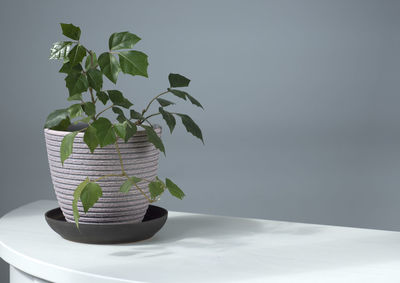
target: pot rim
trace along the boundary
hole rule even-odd
[[[74,131],[67,131],[55,130],[48,128],[44,128],[44,132],[47,133],[60,136],[64,136]],[[161,126],[157,124],[153,124],[154,129],[157,133],[161,132],[162,128]],[[139,134],[141,135],[145,134],[145,130],[143,129],[138,129],[135,135]],[[78,132],[77,136],[80,137],[82,137],[83,136],[85,132],[83,130],[82,132]]]

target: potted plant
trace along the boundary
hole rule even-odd
[[[60,207],[67,221],[75,222],[79,228],[79,223],[100,224],[141,222],[150,203],[157,201],[162,193],[167,190],[175,197],[182,199],[185,193],[168,177],[164,181],[157,176],[159,150],[165,154],[165,148],[161,138],[161,128],[150,120],[157,116],[162,117],[172,134],[178,117],[188,132],[203,141],[201,129],[197,125],[188,115],[166,110],[175,103],[164,98],[168,94],[190,102],[199,107],[204,108],[195,98],[178,88],[188,87],[190,80],[182,75],[170,73],[168,77],[169,87],[151,99],[142,111],[134,110],[132,102],[117,89],[103,89],[103,79],[107,78],[115,85],[120,72],[134,76],[142,76],[147,78],[148,58],[145,53],[132,49],[141,39],[136,35],[126,31],[112,34],[109,39],[108,50],[97,56],[94,51],[83,46],[80,40],[81,32],[80,28],[71,24],[61,23],[62,34],[70,39],[54,43],[51,49],[50,59],[64,60],[59,72],[66,75],[65,80],[69,94],[67,100],[72,104],[65,108],[53,111],[46,119],[44,130],[49,164],[53,184]],[[112,122],[102,114],[113,111],[116,115],[116,122]],[[157,102],[159,106],[155,112],[149,111]]]

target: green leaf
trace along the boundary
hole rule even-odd
[[[122,72],[133,75],[133,76],[138,75],[146,77],[148,77],[147,70],[148,64],[147,55],[141,52],[137,51],[123,51],[119,53],[119,61]]]
[[[95,128],[91,125],[89,125],[84,134],[84,142],[87,144],[92,154],[99,144],[99,141],[96,134],[96,128]]]
[[[92,182],[88,182],[82,191],[80,195],[80,197],[82,204],[84,208],[84,212],[87,213],[90,208],[94,206],[94,205],[102,195],[102,190],[100,186],[96,183]]]
[[[144,119],[143,115],[140,113],[132,109],[131,111],[130,109],[130,115],[131,119]]]
[[[167,188],[171,194],[172,195],[177,198],[182,199],[185,195],[183,191],[174,183],[170,180],[171,179],[166,178],[166,184]]]
[[[170,92],[176,96],[185,100],[186,100],[186,96],[188,95],[186,92],[174,89],[168,88],[169,93]]]
[[[183,124],[188,132],[190,133],[201,140],[203,143],[204,145],[204,142],[201,130],[198,126],[188,115],[182,114],[178,114],[181,118]]]
[[[73,143],[76,136],[78,132],[76,131],[66,135],[62,140],[60,150],[60,156],[62,165],[63,165],[65,160],[71,155],[73,148]]]
[[[52,128],[60,124],[60,122],[67,118],[69,114],[67,109],[59,109],[50,113],[47,118],[45,123],[44,128]]]
[[[137,132],[137,128],[135,124],[129,121],[126,121],[127,123],[126,129],[126,133],[124,141],[126,142]]]
[[[197,101],[194,97],[190,96],[187,92],[186,95],[192,104],[193,104],[203,109],[204,109],[203,107],[198,100]]]
[[[68,116],[67,118],[62,120],[58,125],[51,128],[52,130],[63,131],[67,131],[68,128],[71,124],[70,118]]]
[[[75,190],[73,196],[74,198],[72,204],[74,219],[77,227],[79,228],[79,219],[80,217],[78,207],[77,205],[81,195],[82,191],[86,186],[89,182],[89,178],[87,177],[84,181],[79,184]]]
[[[96,69],[92,68],[87,71],[87,77],[89,86],[96,90],[96,91],[100,91],[101,87],[102,89],[103,81],[102,72]]]
[[[72,24],[60,23],[62,30],[63,35],[64,35],[67,37],[78,41],[80,39],[81,31],[79,27],[75,26]]]
[[[167,124],[169,128],[171,133],[172,133],[176,124],[176,120],[174,116],[170,113],[166,111],[161,107],[159,107],[159,111],[161,114],[163,118]]]
[[[120,138],[125,139],[126,133],[126,131],[127,121],[122,122],[124,123],[118,123],[114,124],[114,128],[116,133]]]
[[[158,180],[157,181],[153,181],[149,183],[149,188],[150,194],[152,199],[156,199],[159,196],[164,192],[164,184]]]
[[[168,77],[170,85],[172,88],[175,87],[186,87],[189,85],[190,81],[189,79],[183,76],[178,74],[170,73]]]
[[[114,129],[111,122],[107,119],[107,118],[101,117],[94,121],[91,125],[96,129],[96,133],[100,146],[103,147],[110,144],[114,144],[116,140],[116,137]]]
[[[88,83],[87,79],[85,75],[81,73],[70,73],[65,79],[66,83],[66,87],[67,87],[69,91],[69,95],[72,96],[76,94],[80,94],[83,92],[87,91],[88,87]]]
[[[122,123],[127,120],[128,120],[125,116],[125,115],[121,108],[117,107],[112,107],[112,111],[117,114],[118,114],[117,119],[118,122]]]
[[[96,93],[96,95],[101,102],[105,105],[106,105],[106,104],[109,99],[108,94],[107,96],[106,92],[102,91],[100,91]]]
[[[74,66],[72,66],[70,62],[68,62],[63,64],[59,71],[60,73],[64,73],[68,74],[72,72],[79,73],[83,70],[81,64],[77,64]]]
[[[139,38],[139,37],[134,34],[130,33],[126,31],[126,32],[113,33],[110,37],[109,40],[109,49],[111,50],[132,49],[135,44],[142,39]]]
[[[127,120],[123,121],[125,122],[114,124],[114,127],[115,131],[119,137],[120,137],[126,142],[128,141],[130,137],[131,137],[136,133],[137,129],[136,125]]]
[[[74,124],[78,124],[80,122],[87,124],[91,121],[89,120],[92,120],[92,117],[83,117],[83,118],[78,120],[74,122]]]
[[[82,94],[80,93],[76,93],[78,94],[75,94],[71,96],[70,96],[66,99],[69,101],[79,100],[82,100]]]
[[[132,177],[128,179],[121,185],[120,190],[120,192],[122,192],[126,193],[130,191],[131,187],[135,184],[141,181],[143,179],[136,177]]]
[[[133,184],[130,179],[128,179],[121,185],[120,190],[120,192],[126,193],[130,191],[130,190],[133,185]]]
[[[120,72],[120,67],[117,60],[114,56],[114,55],[108,52],[105,52],[100,55],[98,59],[98,63],[103,73],[109,80],[115,84],[116,84],[118,76],[119,70]]]
[[[148,138],[148,141],[154,145],[154,146],[165,154],[165,149],[161,139],[160,138],[154,130],[153,127],[149,126],[141,125],[145,130]]]
[[[129,100],[125,98],[121,92],[117,90],[108,90],[107,92],[111,101],[112,101],[114,105],[122,106],[123,107],[128,109],[129,108],[133,105]]]
[[[83,112],[83,110],[81,104],[72,104],[68,109],[69,117],[72,119],[82,116]]]
[[[83,109],[83,110],[87,115],[91,117],[95,116],[96,112],[96,108],[94,103],[90,102],[87,102],[82,105]]]
[[[53,44],[50,51],[50,55],[49,59],[63,59],[67,58],[67,55],[70,50],[71,46],[74,43],[70,41],[59,41],[61,42],[57,42],[53,43]]]
[[[157,100],[162,107],[167,107],[167,106],[175,104],[175,103],[161,98],[157,98]]]
[[[87,57],[86,56],[85,65],[85,70],[89,70],[90,68],[94,68],[96,67],[98,63],[96,55],[96,53],[92,51],[89,51],[89,53]]]
[[[78,44],[74,46],[68,54],[69,61],[71,64],[71,66],[75,66],[76,64],[81,63],[86,54],[86,49],[81,45]]]

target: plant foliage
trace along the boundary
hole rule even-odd
[[[133,76],[148,77],[148,57],[145,53],[133,49],[142,38],[127,31],[113,33],[110,37],[108,43],[108,51],[102,52],[98,57],[94,51],[81,44],[81,29],[73,24],[60,23],[62,32],[69,40],[55,42],[50,49],[50,59],[62,60],[63,64],[59,72],[65,74],[65,83],[68,90],[68,101],[75,102],[66,108],[55,110],[48,115],[44,127],[56,130],[66,130],[73,124],[83,122],[88,125],[81,131],[84,131],[83,139],[92,154],[99,147],[114,146],[119,156],[118,140],[122,139],[125,143],[136,133],[139,127],[144,129],[150,142],[159,150],[165,154],[165,147],[153,124],[150,120],[157,116],[162,118],[172,133],[176,125],[176,118],[180,118],[185,129],[204,143],[202,132],[198,125],[186,114],[178,113],[165,110],[166,107],[171,107],[176,103],[164,98],[167,94],[186,100],[199,107],[203,108],[199,101],[185,91],[176,88],[189,87],[190,80],[183,75],[172,73],[168,75],[169,87],[164,91],[152,98],[144,109],[139,111],[132,108],[133,104],[121,91],[114,89],[103,89],[105,78],[115,85],[121,72]],[[182,199],[185,195],[181,189],[167,177],[164,181],[157,177],[151,181],[135,176],[128,176],[124,169],[121,158],[121,174],[126,180],[119,190],[126,193],[133,189],[138,189],[151,202],[157,201],[166,189],[175,197]],[[77,227],[79,223],[78,201],[81,201],[85,213],[93,207],[102,195],[102,190],[97,181],[109,176],[102,176],[95,180],[85,179],[76,187],[72,208]],[[74,131],[64,136],[60,150],[60,158],[62,165],[73,152],[73,142],[79,131]],[[101,115],[110,109],[117,115],[115,124]],[[159,104],[158,111],[149,114],[151,107],[156,100]],[[141,187],[144,181],[149,187],[150,195],[145,194]],[[123,109],[129,112],[128,118]]]

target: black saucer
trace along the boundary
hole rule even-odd
[[[134,242],[148,239],[155,235],[164,225],[168,216],[168,211],[163,208],[151,205],[150,205],[142,222],[131,224],[108,224],[104,225],[88,224],[79,224],[79,230],[74,223],[67,222],[62,213],[60,208],[52,209],[45,213],[45,217],[48,224],[53,230],[65,239],[76,242],[95,244],[112,244]]]

